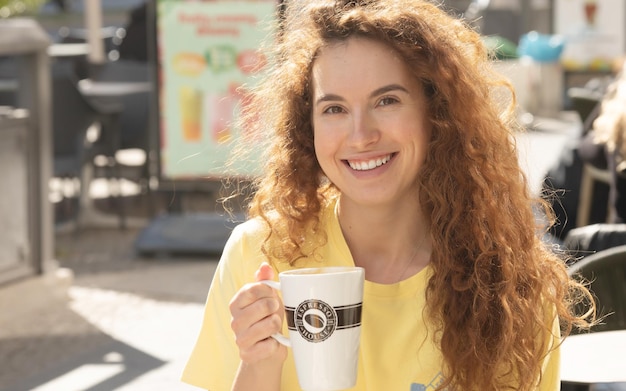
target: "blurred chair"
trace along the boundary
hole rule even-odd
[[[150,150],[149,129],[150,91],[124,94],[114,99],[121,104],[122,108],[119,119],[119,149],[107,157],[114,159],[118,178],[128,179],[139,184],[141,192],[150,193],[149,178],[149,154]],[[105,63],[93,68],[92,75],[92,80],[99,82],[136,82],[145,83],[149,82],[150,72],[148,63],[132,60],[119,60]],[[107,101],[111,98],[102,98],[103,101]]]
[[[594,328],[593,331],[606,331],[626,329],[626,245],[621,245],[589,255],[569,267],[568,272],[570,276],[580,275],[586,280],[590,282],[590,288],[596,299],[596,303],[599,316],[605,316],[602,323]]]
[[[572,229],[567,234],[562,243],[565,250],[572,256],[576,258],[582,258],[600,251],[626,244],[626,224],[614,224],[598,223]]]
[[[121,149],[135,148],[146,150],[148,146],[148,126],[149,114],[150,92],[142,92],[122,96],[121,103],[124,108],[120,118],[121,133],[120,138],[120,145]],[[102,82],[149,82],[149,67],[147,63],[131,60],[119,60],[117,61],[111,61],[94,67],[92,80]]]
[[[79,202],[78,209],[74,216],[74,220],[78,228],[85,207],[90,204],[88,200],[95,156],[100,153],[110,153],[110,146],[102,141],[102,132],[98,132],[96,126],[107,126],[112,129],[116,126],[121,109],[120,104],[97,105],[85,98],[78,89],[76,77],[71,63],[66,61],[55,61],[52,65],[51,72],[52,94],[52,105],[53,153],[54,163],[53,176],[73,185],[75,194],[78,194]],[[90,129],[95,129],[93,139],[90,138]]]
[[[576,224],[577,227],[582,227],[589,224],[589,217],[593,203],[593,194],[595,181],[610,185],[612,181],[611,172],[607,169],[600,169],[588,163],[583,163],[581,176],[580,193],[577,213]],[[611,221],[610,210],[607,199],[603,201],[607,203],[607,211],[605,223]]]
[[[604,95],[602,92],[594,89],[582,87],[570,87],[567,91],[567,95],[571,105],[572,109],[578,113],[583,124],[585,124],[584,129],[586,130],[590,129],[591,124],[586,122],[590,119],[593,120],[598,115],[599,107]]]

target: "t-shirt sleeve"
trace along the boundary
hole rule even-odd
[[[547,333],[548,343],[548,353],[544,360],[542,368],[542,375],[538,390],[541,391],[551,391],[560,390],[560,345],[561,339],[560,326],[558,316],[553,315],[553,325],[551,333]]]
[[[234,334],[230,326],[231,317],[229,309],[229,302],[235,294],[244,284],[253,280],[254,274],[260,262],[247,245],[243,227],[239,225],[232,233],[226,244],[210,286],[201,328],[197,339],[182,375],[182,381],[201,388],[212,391],[225,391],[230,390],[240,361],[238,349],[235,343]]]

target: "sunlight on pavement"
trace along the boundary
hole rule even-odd
[[[161,301],[146,298],[139,295],[124,292],[78,286],[72,286],[69,291],[71,309],[102,331],[115,339],[157,359],[162,360],[167,363],[157,370],[149,371],[140,377],[115,389],[137,391],[158,389],[179,390],[190,390],[194,388],[180,382],[180,376],[198,334],[203,313],[204,305],[197,303],[184,303]],[[88,388],[73,388],[55,388],[55,390]],[[51,388],[36,391],[52,391]]]
[[[71,390],[86,390],[124,371],[124,365],[120,364],[88,364],[82,366],[32,390],[33,391],[48,391]]]
[[[196,303],[179,303],[159,301],[142,297],[134,294],[110,290],[72,286],[69,291],[71,299],[70,307],[76,312],[99,329],[116,339],[155,357],[167,361],[184,358],[189,354],[199,330],[204,306]]]

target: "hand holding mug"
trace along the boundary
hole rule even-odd
[[[264,263],[258,269],[255,276],[257,282],[246,284],[233,298],[230,303],[231,321],[231,327],[235,334],[235,338],[242,361],[248,363],[255,363],[265,360],[278,360],[282,363],[285,359],[287,354],[286,348],[270,337],[274,334],[280,333],[285,312],[282,302],[276,291],[268,286],[257,281],[270,280],[274,277],[274,272],[268,264]]]

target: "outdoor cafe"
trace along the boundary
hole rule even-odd
[[[258,28],[276,13],[277,1],[197,1],[193,2],[147,1],[139,8],[146,22],[141,29],[146,58],[128,58],[120,46],[131,41],[130,28],[103,25],[99,0],[86,3],[84,27],[63,30],[63,36],[52,37],[36,19],[28,17],[0,18],[0,163],[0,173],[14,183],[0,203],[0,218],[13,234],[0,238],[0,283],[49,272],[54,268],[55,231],[103,227],[119,229],[134,225],[144,227],[134,245],[138,254],[190,254],[220,252],[235,222],[213,212],[188,212],[182,208],[135,221],[124,205],[125,184],[131,183],[132,191],[156,197],[163,192],[214,191],[226,177],[253,178],[261,165],[253,150],[249,160],[228,165],[233,140],[246,136],[232,125],[244,102],[241,88],[252,81],[253,70],[265,61],[255,51],[263,42]],[[520,2],[459,0],[448,2],[450,7],[475,12],[477,24],[497,50],[496,68],[509,78],[516,90],[520,116],[528,130],[516,136],[520,163],[527,173],[531,193],[538,196],[555,187],[564,190],[552,205],[561,224],[546,240],[576,254],[577,261],[568,266],[568,273],[587,279],[596,297],[602,322],[589,333],[575,333],[565,340],[561,349],[562,390],[626,390],[626,194],[626,175],[620,153],[605,155],[603,164],[580,155],[582,142],[592,136],[609,103],[622,98],[614,115],[626,120],[626,27],[626,3],[621,0],[561,0]],[[99,210],[94,203],[93,184],[102,180],[106,185],[105,192],[115,206],[113,214]],[[61,213],[61,205],[71,205],[71,213]],[[626,133],[626,126],[615,131]]]

